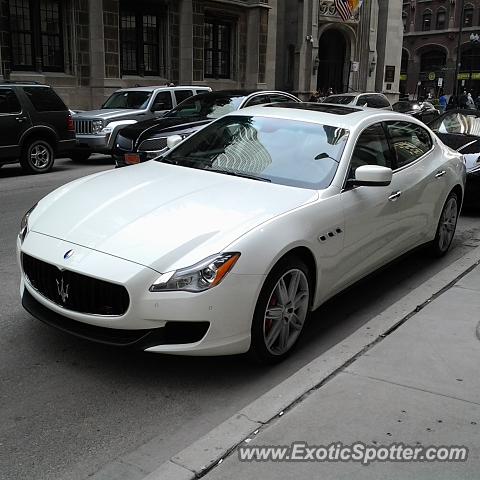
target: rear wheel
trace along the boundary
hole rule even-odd
[[[32,139],[27,142],[22,151],[20,162],[23,169],[29,173],[46,173],[52,169],[54,162],[54,152],[52,147],[48,141],[41,139]]]
[[[457,194],[455,192],[451,192],[446,201],[441,213],[437,229],[435,238],[430,246],[430,250],[433,255],[437,257],[441,257],[447,253],[454,237],[459,211],[459,203]]]
[[[248,354],[256,361],[262,363],[276,363],[284,359],[293,349],[300,337],[309,313],[311,291],[310,273],[308,267],[302,260],[294,258],[286,258],[277,264],[267,278],[258,299],[252,323],[251,334],[251,346]]]

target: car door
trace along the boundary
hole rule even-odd
[[[444,159],[435,152],[433,140],[430,134],[425,128],[413,123],[402,121],[389,121],[385,124],[390,143],[393,151],[395,164],[393,176],[399,196],[395,203],[398,209],[397,222],[400,228],[396,240],[400,247],[411,248],[421,241],[430,232],[432,218],[438,209],[439,200],[446,196],[448,187],[446,172],[442,167]]]
[[[354,178],[356,168],[363,165],[377,165],[392,168],[392,154],[382,122],[376,123],[364,129],[358,138],[351,156],[348,172],[343,191],[340,195],[345,218],[344,249],[342,256],[342,261],[338,263],[339,274],[337,278],[341,285],[346,285],[352,283],[394,257],[396,252],[392,247],[399,232],[399,228],[396,222],[396,215],[395,194],[398,189],[395,179],[389,186],[350,186],[347,180]]]
[[[1,131],[0,138],[0,160],[16,159],[20,154],[20,140],[23,134],[31,125],[29,114],[22,111],[22,108],[14,89],[2,86],[0,89],[0,127]]]

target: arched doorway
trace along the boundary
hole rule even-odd
[[[346,41],[344,35],[339,31],[335,29],[329,29],[321,35],[319,42],[319,64],[317,80],[317,90],[320,92],[327,92],[330,87],[336,93],[340,93],[346,90],[344,71],[346,51]]]

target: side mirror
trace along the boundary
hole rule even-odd
[[[183,140],[181,136],[179,135],[173,135],[168,137],[167,138],[167,146],[170,150],[171,149],[181,142]]]
[[[357,168],[355,172],[355,179],[349,180],[349,184],[355,186],[388,186],[391,182],[393,173],[391,168],[375,165],[364,165]]]

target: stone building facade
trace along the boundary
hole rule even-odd
[[[365,0],[357,15],[345,21],[339,16],[334,0],[285,0],[278,3],[277,54],[276,85],[280,88],[292,90],[305,97],[311,92],[317,90],[325,92],[331,87],[335,92],[360,91],[373,91],[382,92],[394,99],[398,97],[400,77],[402,26],[402,0]]]
[[[97,108],[111,92],[118,88],[139,85],[160,85],[170,82],[185,84],[209,85],[213,88],[274,88],[274,73],[276,26],[276,0],[0,0],[0,79],[36,81],[54,86],[71,108]]]
[[[404,30],[404,38],[402,56],[402,77],[401,88],[403,92],[419,96],[425,96],[430,92],[437,96],[441,91],[452,95],[457,80],[457,88],[472,91],[475,95],[480,94],[480,0],[432,0],[428,1],[416,0],[404,0],[402,14]],[[460,55],[457,55],[460,26],[462,24],[462,32],[460,40]],[[457,58],[459,62],[458,72],[456,68]]]

